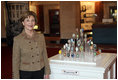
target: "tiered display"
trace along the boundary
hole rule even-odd
[[[98,50],[97,52],[97,48],[96,44],[93,44],[93,41],[91,39],[87,39],[87,34],[84,34],[83,31],[85,30],[81,29],[80,30],[80,37],[79,34],[73,34],[71,40],[70,38],[66,44],[65,44],[61,50],[59,50],[59,55],[61,60],[70,61],[80,61],[87,62],[85,61],[90,62],[95,62],[96,60],[96,55],[100,54],[101,52],[101,50]]]

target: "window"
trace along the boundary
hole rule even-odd
[[[11,21],[11,22],[15,22],[13,21],[17,22],[20,18],[23,12],[30,10],[29,9],[27,0],[25,3],[25,1],[21,2],[22,1],[18,2],[20,1],[8,1],[7,3],[8,7],[8,11],[9,13],[8,14]]]

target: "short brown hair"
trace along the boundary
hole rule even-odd
[[[35,24],[37,24],[37,18],[36,13],[35,13],[32,11],[27,11],[23,13],[20,20],[22,23],[25,19],[26,18],[30,17],[28,16],[33,16],[35,19]]]

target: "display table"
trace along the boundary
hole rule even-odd
[[[113,80],[116,76],[116,60],[117,56],[116,54],[108,53],[101,53],[100,55],[96,56],[96,65],[83,63],[78,61],[79,62],[68,61],[64,61],[60,59],[59,54],[54,56],[50,58],[49,59],[50,64],[51,72],[50,78],[53,79],[89,79],[93,78],[98,79],[108,79],[113,78]]]

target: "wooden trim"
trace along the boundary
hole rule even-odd
[[[60,37],[46,37],[44,38],[48,41],[59,41],[60,39]]]

